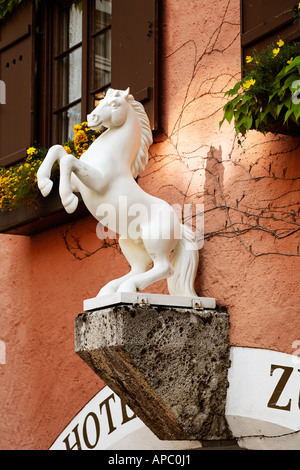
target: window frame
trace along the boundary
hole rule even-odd
[[[135,98],[143,104],[149,117],[152,130],[157,130],[159,126],[158,111],[158,16],[159,4],[158,0],[147,0],[150,7],[142,20],[137,24],[136,31],[130,30],[130,34],[126,34],[127,20],[122,29],[123,36],[119,37],[118,31],[120,24],[120,20],[124,17],[120,11],[124,8],[124,1],[132,12],[136,7],[135,3],[142,0],[112,0],[112,15],[111,28],[112,32],[111,55],[111,82],[98,88],[93,88],[94,56],[93,38],[96,34],[92,31],[94,4],[94,0],[83,0],[85,7],[83,13],[82,70],[81,120],[85,122],[87,116],[95,106],[94,95],[105,91],[108,86],[120,89],[125,89],[130,86]],[[52,113],[60,108],[54,106],[56,99],[55,71],[53,62],[56,46],[55,26],[58,20],[57,6],[60,0],[47,0],[39,7],[40,13],[41,35],[39,58],[38,87],[37,86],[39,118],[37,122],[36,140],[41,146],[48,147],[61,142],[58,127]],[[127,36],[131,36],[131,45],[136,44],[139,49],[136,59],[140,60],[140,50],[146,45],[149,53],[149,40],[151,53],[146,57],[142,64],[138,63],[137,68],[146,81],[142,88],[135,83],[134,69],[130,77],[125,77],[124,70],[121,65],[122,73],[120,74],[119,62],[124,62],[124,58],[120,61],[119,45],[122,40],[126,44]],[[151,23],[151,31],[148,30]],[[142,71],[146,67],[146,72]]]
[[[50,44],[52,51],[51,59],[52,67],[52,84],[53,90],[50,121],[51,125],[51,132],[50,143],[54,144],[62,141],[62,128],[60,124],[60,118],[61,112],[66,111],[77,104],[81,103],[81,121],[85,121],[87,115],[94,106],[94,96],[98,93],[102,92],[110,86],[110,82],[96,88],[92,87],[95,69],[94,60],[95,48],[93,39],[100,34],[102,34],[103,30],[93,32],[92,26],[95,16],[95,0],[83,0],[82,17],[82,41],[63,51],[56,53],[60,50],[59,43],[61,40],[61,36],[58,32],[58,27],[61,27],[62,20],[60,13],[62,6],[62,2],[57,0],[53,2],[52,13],[52,29],[49,41],[52,41],[52,48]],[[58,66],[58,61],[78,49],[81,47],[81,97],[62,106],[60,102],[60,92],[61,84],[57,81],[60,80]],[[72,1],[66,0],[64,5],[72,4]],[[111,24],[104,29],[111,29]]]

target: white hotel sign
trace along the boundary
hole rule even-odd
[[[108,450],[112,449],[125,450],[123,449],[146,450],[182,450],[202,446],[196,441],[161,441],[157,438],[119,397],[107,386],[95,396],[85,406],[74,418],[63,431],[51,446],[49,450]]]
[[[248,449],[291,450],[300,450],[300,358],[295,355],[268,350],[250,348],[232,347],[231,352],[231,366],[228,377],[230,386],[228,390],[226,410],[227,419],[234,436],[239,438],[239,445]]]
[[[240,446],[248,449],[293,450],[300,450],[300,360],[298,356],[274,351],[251,348],[231,347],[231,365],[228,376],[229,382],[226,407],[226,416],[232,432],[237,439]],[[138,450],[142,449],[155,450],[173,449],[182,450],[202,447],[198,441],[160,441],[131,410],[109,387],[105,387],[77,414],[52,445],[49,450],[58,450],[79,449],[86,450],[131,449]]]

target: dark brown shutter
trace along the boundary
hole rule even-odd
[[[292,0],[241,0],[241,17],[242,33],[241,38],[243,61],[247,55],[251,55],[253,49],[261,50],[270,44],[275,43],[280,38],[287,42],[295,41],[300,39],[300,34],[299,21],[295,24],[294,17],[294,7],[297,7],[299,2]]]
[[[18,161],[26,157],[26,147],[33,145],[33,135],[34,129],[33,125],[34,95],[34,73],[33,69],[34,45],[33,3],[29,1],[17,7],[13,14],[0,22],[0,79],[5,83],[6,95],[6,103],[0,105],[0,166],[9,165]]]
[[[156,74],[157,62],[156,58],[157,50],[157,0],[113,0],[112,5],[112,74],[111,83],[113,88],[118,89],[125,89],[129,86],[132,94],[136,100],[142,102],[149,117],[152,129],[156,129],[157,125],[157,72]]]

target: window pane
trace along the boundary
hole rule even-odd
[[[73,140],[74,138],[73,128],[75,124],[80,124],[81,122],[81,103],[76,104],[76,105],[61,113],[62,138],[62,142],[66,142],[70,139]]]
[[[108,88],[105,89],[100,92],[96,93],[95,92],[94,99],[94,106],[97,107],[100,101],[100,100],[104,98]]]
[[[64,10],[63,15],[63,51],[66,50],[82,41],[82,0],[78,1],[74,1],[69,7]]]
[[[94,70],[94,89],[103,87],[108,84],[111,80],[111,30],[109,29],[99,35],[94,39],[95,43],[95,54],[94,61],[95,59]]]
[[[101,30],[107,26],[111,25],[112,4],[112,0],[95,0],[95,13],[94,28],[94,32],[100,31]]]
[[[64,106],[80,98],[81,96],[81,82],[82,48],[80,47],[62,59],[59,60],[60,64],[59,68],[61,72],[61,81],[62,85],[61,94],[61,99],[58,107]]]

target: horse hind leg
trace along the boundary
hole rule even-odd
[[[117,279],[111,281],[102,288],[98,294],[98,296],[114,293],[120,291],[120,286],[131,279],[131,278],[148,270],[151,262],[152,261],[143,244],[144,243],[137,243],[133,240],[129,238],[123,238],[121,235],[119,239],[119,244],[121,249],[131,268],[130,272],[123,276]]]
[[[150,255],[153,262],[153,267],[149,270],[145,272],[136,274],[129,279],[127,279],[119,286],[118,292],[134,292],[143,290],[155,282],[172,276],[174,271],[170,263],[169,257],[171,250],[170,245],[170,241],[166,240],[158,240],[154,241],[144,240],[145,247]]]
[[[117,292],[134,292],[141,291],[157,281],[168,278],[173,275],[173,270],[170,264],[168,258],[154,262],[154,266],[149,271],[139,274],[135,275],[121,284]]]

